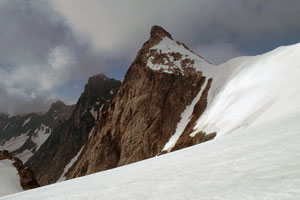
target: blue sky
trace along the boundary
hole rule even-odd
[[[155,0],[151,1],[141,0],[125,0],[121,1],[101,0],[43,0],[0,0],[0,112],[15,114],[47,110],[51,103],[59,99],[69,103],[75,103],[81,93],[88,78],[98,73],[105,73],[107,76],[122,80],[141,45],[148,39],[151,27],[156,24],[163,27],[172,34],[174,39],[183,42],[197,53],[215,64],[219,64],[237,56],[261,54],[283,45],[290,45],[300,42],[300,28],[299,24],[300,14],[300,0],[294,0],[192,0]]]

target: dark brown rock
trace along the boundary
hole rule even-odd
[[[197,72],[194,68],[183,67],[184,71],[184,75],[175,69],[172,73],[165,73],[158,71],[154,71],[147,66],[149,56],[154,56],[158,64],[162,59],[168,57],[161,53],[150,50],[151,47],[157,44],[164,36],[173,39],[171,35],[160,27],[154,26],[151,30],[149,41],[145,42],[128,71],[122,84],[107,112],[103,113],[103,118],[98,123],[81,157],[69,171],[67,177],[72,178],[128,164],[156,156],[161,152],[164,146],[175,132],[178,121],[179,122],[181,114],[192,101],[204,85],[206,79],[201,72]],[[203,97],[198,104],[205,103],[206,97]],[[175,58],[180,59],[181,55],[176,53]],[[184,62],[193,62],[191,59]],[[199,106],[205,108],[205,104]],[[208,86],[206,93],[209,89]]]
[[[172,149],[172,151],[174,151],[187,147],[197,144],[205,142],[212,139],[216,136],[216,133],[212,133],[207,135],[203,132],[198,132],[193,138],[189,135],[193,132],[193,128],[195,127],[197,119],[199,119],[205,110],[207,106],[207,102],[208,92],[211,86],[212,80],[213,79],[209,79],[201,96],[199,100],[196,104],[193,111],[191,119],[180,137],[175,145]]]
[[[121,82],[113,79],[110,79],[103,74],[99,74],[89,78],[88,82],[85,86],[85,88],[78,101],[69,120],[64,121],[60,126],[57,126],[44,144],[37,153],[26,162],[26,166],[27,166],[34,170],[38,180],[41,185],[46,185],[51,183],[55,183],[62,174],[64,170],[64,168],[87,142],[89,135],[97,120],[98,120],[103,116],[98,112],[107,110],[110,102],[117,92],[120,86]],[[52,111],[61,106],[61,102],[56,102]]]
[[[157,40],[161,39],[165,37],[167,37],[171,39],[173,39],[170,33],[169,34],[166,30],[161,27],[157,25],[155,25],[151,28],[150,35],[150,41],[153,40]]]

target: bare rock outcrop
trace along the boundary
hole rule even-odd
[[[181,114],[185,109],[191,103],[202,87],[207,87],[197,106],[201,109],[194,110],[194,118],[198,117],[202,114],[206,107],[206,97],[209,87],[204,85],[206,79],[201,72],[192,67],[195,61],[182,55],[178,52],[163,53],[161,50],[153,50],[153,47],[161,42],[165,38],[172,40],[172,36],[162,28],[158,26],[152,27],[149,40],[145,42],[131,65],[119,90],[109,107],[102,115],[101,119],[96,126],[83,153],[67,174],[67,178],[73,178],[132,163],[156,156],[161,152],[164,146],[175,132],[177,124],[181,118]],[[177,144],[176,149],[182,148],[191,144],[195,144],[209,139],[204,133],[203,138],[187,142],[183,145]],[[166,70],[154,70],[149,67],[149,59],[152,59],[152,63],[158,65],[163,64],[170,68]],[[175,62],[181,62],[181,68],[174,67]],[[176,42],[180,47],[188,50],[184,44]],[[182,62],[186,62],[185,66]]]
[[[69,120],[64,121],[54,129],[52,133],[44,144],[36,154],[29,159],[26,165],[34,170],[38,180],[41,185],[45,185],[55,183],[63,173],[65,167],[79,151],[88,141],[89,135],[95,124],[95,122],[101,118],[100,113],[108,109],[108,106],[120,87],[121,82],[107,77],[103,74],[99,74],[89,78],[88,82],[85,86],[84,91],[77,102]],[[60,106],[60,102],[57,102],[56,108]]]

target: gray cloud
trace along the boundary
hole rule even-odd
[[[125,0],[119,1],[99,0],[49,0],[45,1],[33,0],[2,0],[0,4],[0,99],[0,111],[15,112],[25,112],[43,109],[54,99],[72,100],[76,99],[82,90],[82,86],[89,76],[101,72],[113,75],[120,79],[142,44],[148,37],[151,26],[157,24],[166,28],[176,39],[185,43],[196,52],[214,63],[218,64],[236,56],[262,53],[278,46],[299,42],[300,28],[297,21],[300,17],[300,1],[296,0],[202,0],[154,0],[150,1],[142,0]],[[6,102],[10,102],[8,107]]]
[[[72,97],[68,92],[59,95],[54,92],[58,88],[77,80],[87,80],[88,76],[104,70],[106,66],[100,50],[95,52],[88,41],[76,38],[72,30],[66,22],[64,18],[59,12],[55,11],[49,3],[45,1],[31,0],[17,1],[19,0],[2,0],[0,6],[0,88],[1,92],[0,107],[0,112],[8,112],[12,114],[44,110],[49,107],[49,103],[58,98],[65,100],[72,100],[78,97],[79,91]]]
[[[216,63],[223,62],[235,55],[254,54],[269,50],[279,45],[290,44],[295,41],[299,41],[299,36],[300,28],[298,24],[300,1],[296,0],[290,0],[286,1],[278,0],[206,0],[202,1],[196,0],[189,0],[185,1],[177,0],[157,0],[149,1],[125,0],[117,2],[106,0],[99,1],[95,0],[74,0],[71,5],[68,0],[54,0],[52,2],[55,8],[65,16],[68,22],[76,32],[92,39],[96,48],[105,50],[119,56],[127,56],[135,53],[145,39],[147,39],[150,26],[154,24],[158,24],[163,26],[175,36],[175,39],[182,41],[192,48],[196,48],[202,51],[197,53],[205,55],[204,47],[210,48],[210,51],[216,50],[216,55],[207,58]],[[228,43],[228,48],[223,46]],[[286,38],[290,38],[289,44]],[[225,50],[220,52],[220,48]]]

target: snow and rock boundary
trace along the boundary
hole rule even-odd
[[[5,151],[0,151],[0,160],[11,160],[13,165],[16,169],[20,178],[20,183],[21,187],[25,190],[33,189],[39,187],[41,187],[35,178],[34,172],[30,169],[29,168],[25,168],[22,161],[18,158],[11,155],[8,151],[4,150]]]

